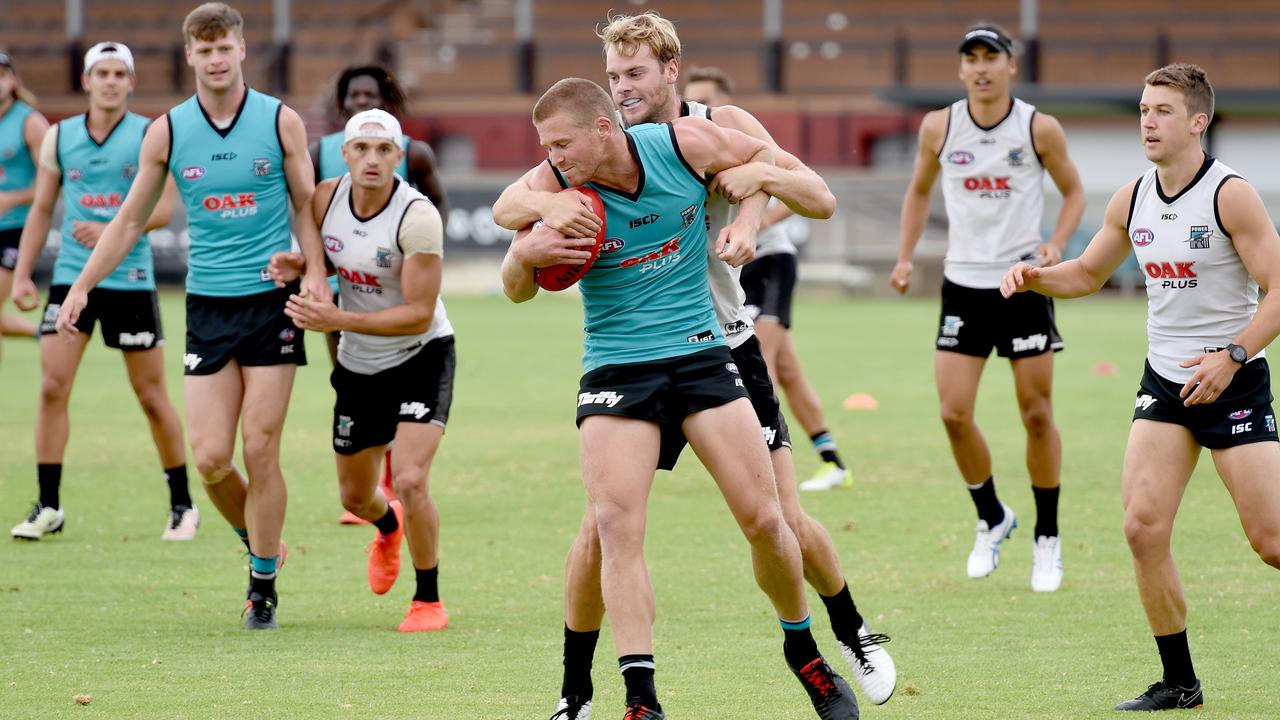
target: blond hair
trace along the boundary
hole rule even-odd
[[[566,78],[555,83],[544,93],[535,105],[533,112],[533,122],[537,124],[555,115],[568,113],[580,127],[589,127],[600,117],[614,118],[615,109],[614,104],[608,93],[600,86],[592,81],[580,78]]]
[[[1190,116],[1204,112],[1211,120],[1214,113],[1215,94],[1204,70],[1197,65],[1185,63],[1174,63],[1151,72],[1145,79],[1145,84],[1151,86],[1166,86],[1181,91]]]
[[[237,38],[242,39],[244,22],[240,12],[222,2],[207,2],[197,7],[186,16],[183,23],[184,40],[188,45],[194,40],[213,41],[233,32]]]
[[[673,24],[655,11],[650,10],[636,15],[625,15],[609,16],[607,24],[602,30],[597,30],[597,34],[606,49],[612,45],[622,54],[629,57],[635,55],[642,45],[647,45],[656,59],[663,64],[680,57],[681,51],[680,41]]]

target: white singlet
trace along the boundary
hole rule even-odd
[[[1031,128],[1036,111],[1033,106],[1014,98],[1009,113],[993,127],[983,128],[972,119],[966,99],[950,105],[947,131],[939,156],[942,172],[942,185],[949,225],[948,249],[944,261],[944,276],[955,283],[972,288],[998,288],[1005,271],[1018,260],[1032,261],[1037,247],[1043,243],[1040,232],[1043,207],[1043,168],[1034,144]]]
[[[708,226],[708,279],[717,318],[725,334],[726,342],[730,349],[736,349],[753,336],[753,322],[750,314],[745,308],[745,296],[740,283],[741,268],[734,268],[716,255],[716,244],[720,231],[736,218],[738,206],[717,195],[708,195],[705,210]],[[711,119],[711,109],[699,103],[684,101],[681,105],[681,115]]]
[[[364,313],[374,312],[404,304],[400,275],[405,258],[419,251],[442,255],[439,233],[440,223],[438,212],[426,197],[398,178],[387,205],[374,216],[364,219],[356,217],[351,197],[351,178],[348,172],[339,181],[323,220],[321,231],[327,256],[338,272],[340,305],[345,310]],[[381,336],[342,331],[337,360],[346,368],[360,374],[373,374],[399,365],[417,353],[431,340],[453,334],[442,298],[438,297],[431,325],[421,334],[401,336]],[[435,229],[423,236],[423,227]]]
[[[1257,309],[1259,288],[1246,269],[1230,237],[1220,223],[1217,195],[1228,178],[1240,178],[1228,167],[1206,154],[1202,167],[1189,186],[1170,198],[1160,188],[1155,167],[1147,171],[1135,186],[1127,228],[1139,264],[1144,273],[1148,300],[1148,360],[1154,372],[1174,383],[1187,383],[1197,368],[1180,368],[1179,363],[1204,353],[1222,349],[1235,338],[1252,319]],[[1264,357],[1266,352],[1259,350],[1253,358]]]

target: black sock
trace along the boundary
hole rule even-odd
[[[165,478],[169,487],[171,502],[171,507],[193,507],[193,502],[189,494],[187,470],[185,465],[181,465],[164,470]]]
[[[985,520],[990,528],[999,524],[1004,518],[1004,512],[995,490],[993,477],[989,477],[986,481],[977,487],[969,486],[969,491],[980,519]]]
[[[1190,655],[1186,630],[1177,633],[1163,636],[1154,636],[1162,662],[1164,675],[1163,679],[1165,683],[1185,688],[1190,688],[1195,684],[1196,679]]]
[[[619,666],[624,678],[627,705],[640,704],[652,710],[660,712],[661,708],[657,701],[654,681],[655,667],[653,655],[626,655],[619,658]]]
[[[1034,533],[1037,538],[1041,536],[1056,537],[1059,533],[1057,516],[1060,487],[1050,488],[1040,488],[1032,486],[1037,515]]]
[[[421,569],[415,568],[416,582],[416,588],[413,600],[430,603],[439,601],[438,587],[437,583],[438,575],[438,563],[437,566],[429,569]]]
[[[58,463],[46,464],[37,464],[37,472],[39,488],[39,502],[42,506],[56,509],[60,508],[60,500],[59,491],[62,469],[62,465]]]
[[[810,628],[810,620],[807,615],[804,620],[799,623],[782,622],[784,634],[784,655],[788,664],[793,670],[798,671],[811,663],[820,656]]]
[[[581,632],[572,631],[566,624],[564,631],[564,670],[562,684],[561,697],[575,696],[586,701],[593,697],[593,684],[591,678],[591,671],[594,652],[600,635],[600,630]]]
[[[841,469],[846,469],[837,451],[834,439],[830,434],[828,430],[824,428],[811,436],[811,440],[815,448],[824,462],[834,463]]]
[[[819,595],[827,609],[834,635],[841,642],[850,647],[856,647],[859,631],[863,623],[863,618],[858,612],[846,582],[841,591],[832,597]]]
[[[383,516],[372,523],[382,535],[389,535],[395,532],[399,527],[399,522],[392,507],[388,504],[387,509]]]

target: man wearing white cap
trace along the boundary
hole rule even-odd
[[[41,328],[42,387],[36,421],[36,455],[40,498],[24,522],[12,528],[13,537],[32,540],[63,531],[65,520],[59,497],[62,463],[69,433],[68,402],[77,370],[96,323],[101,323],[104,344],[122,351],[130,382],[148,420],[170,491],[170,517],[162,536],[165,540],[190,540],[195,536],[200,516],[189,494],[181,421],[167,393],[163,360],[164,338],[157,301],[151,248],[144,234],[123,262],[90,293],[92,303],[75,324],[75,333],[69,342],[56,338],[55,322],[62,300],[84,266],[105,225],[116,215],[137,173],[139,152],[149,119],[127,111],[127,102],[135,84],[133,57],[126,45],[107,41],[91,47],[85,56],[82,85],[89,98],[88,112],[59,122],[45,134],[39,157],[34,201],[23,231],[12,293],[13,301],[24,310],[35,309],[39,298],[31,274],[48,236],[55,204],[61,192],[64,210],[62,238]],[[171,180],[146,226],[146,231],[167,225],[172,209],[174,188]]]
[[[297,228],[303,244],[322,233],[327,259],[340,277],[340,304],[293,294],[285,312],[301,329],[343,333],[331,381],[337,395],[334,412],[333,438],[342,502],[346,509],[378,528],[367,565],[370,587],[377,594],[388,593],[400,571],[400,542],[406,535],[416,574],[416,591],[400,630],[406,632],[442,630],[449,620],[437,590],[439,516],[428,490],[429,468],[442,438],[451,403],[455,361],[453,331],[439,295],[442,271],[443,225],[435,205],[394,173],[404,154],[399,122],[386,111],[374,109],[355,114],[346,124],[342,154],[349,173],[321,182],[308,206],[301,211]],[[282,286],[307,270],[301,253],[278,253],[271,261],[272,277]],[[390,466],[397,500],[388,501],[378,483],[379,462],[392,439],[397,446]]]

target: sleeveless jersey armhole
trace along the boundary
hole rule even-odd
[[[954,106],[947,106],[947,122],[944,131],[944,135],[936,154],[937,158],[941,161],[949,137],[949,133],[952,121],[952,116],[954,113]]]
[[[397,223],[395,234],[395,240],[397,248],[404,256],[405,252],[400,240],[401,233],[404,221],[411,209],[416,203],[428,201],[424,198],[415,198],[406,204]]]
[[[1131,195],[1130,204],[1125,225],[1126,234],[1130,233],[1130,227],[1140,188],[1145,175],[1139,177],[1134,186],[1134,189]]]
[[[1216,223],[1221,231],[1228,239],[1232,239],[1231,235],[1225,228],[1222,221],[1219,204],[1219,199],[1220,193],[1224,185],[1230,180],[1234,178],[1238,178],[1246,182],[1243,177],[1237,174],[1231,174],[1224,177],[1219,183],[1214,192],[1213,200],[1214,214]]]
[[[551,163],[549,158],[546,162],[548,166],[552,171],[562,189],[567,189],[570,187],[566,180],[557,168]]]
[[[1036,143],[1034,129],[1034,122],[1039,110],[1032,110],[1028,125],[1028,134],[1033,152],[1037,158],[1037,160],[1043,167],[1043,162]]]
[[[164,115],[170,136],[167,146],[165,156],[165,163],[172,173],[173,168],[172,165],[172,153],[175,139],[174,126],[170,112],[166,112]]]
[[[63,183],[63,179],[65,175],[65,167],[62,158],[61,149],[63,138],[63,121],[61,121],[54,126],[57,131],[55,138],[55,158],[58,164],[59,171],[58,176],[60,187]]]
[[[699,174],[688,162],[681,150],[677,139],[673,123],[666,123],[668,129],[672,147],[682,166],[689,172],[692,177],[705,187],[709,184],[709,179]]]

